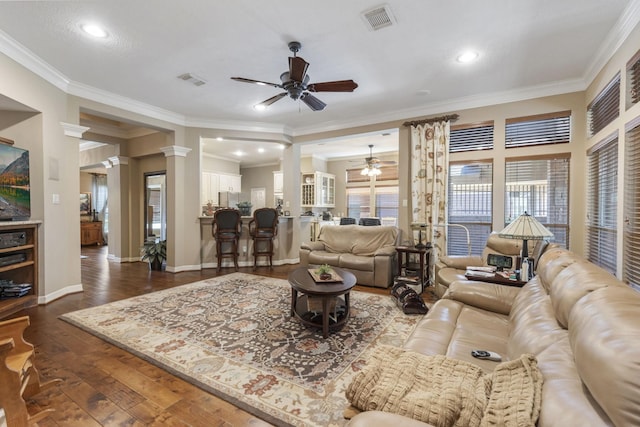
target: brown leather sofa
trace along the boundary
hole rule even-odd
[[[405,344],[406,349],[428,355],[444,355],[474,363],[491,372],[498,362],[474,359],[469,352],[474,349],[490,350],[501,354],[504,360],[513,360],[526,353],[534,354],[544,378],[538,427],[557,426],[640,426],[640,293],[600,268],[566,249],[549,248],[540,258],[536,276],[522,288],[517,288],[470,281],[457,281],[451,284],[443,299],[439,300],[420,322]],[[348,423],[349,427],[404,426],[429,426],[424,423],[393,414],[370,411],[358,414]]]
[[[467,266],[487,266],[487,258],[489,254],[507,255],[514,258],[513,262],[514,268],[516,264],[515,258],[520,255],[522,247],[522,240],[502,238],[496,232],[492,232],[489,236],[481,256],[443,256],[435,263],[435,285],[434,290],[438,297],[443,297],[450,284],[458,280],[464,280]],[[534,268],[537,261],[547,246],[547,242],[543,241],[530,241],[528,246],[531,257],[534,259]]]
[[[397,269],[397,258],[395,246],[399,244],[401,231],[394,226],[327,225],[322,228],[316,241],[302,243],[300,250],[300,261],[302,266],[327,264],[344,269],[354,274],[358,284],[386,288],[392,283],[395,270]]]

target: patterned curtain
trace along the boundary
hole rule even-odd
[[[433,224],[445,224],[447,219],[447,202],[450,122],[448,120],[411,126],[411,148],[412,204],[413,210],[412,223],[424,223],[428,225],[423,231],[423,242],[431,242],[433,246],[430,265],[430,277],[433,278],[433,266],[437,260],[440,253],[446,253],[446,241],[445,234],[434,229]]]

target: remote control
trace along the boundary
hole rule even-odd
[[[501,356],[497,353],[484,350],[471,350],[471,355],[476,358],[484,360],[489,360],[499,362],[502,360]]]

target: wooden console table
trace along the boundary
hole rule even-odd
[[[104,242],[102,230],[102,221],[81,221],[81,245],[102,245]]]

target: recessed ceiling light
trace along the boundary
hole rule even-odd
[[[264,153],[265,151],[265,149],[263,148],[259,148],[258,151],[260,153]]]
[[[245,154],[241,151],[239,150],[233,153],[237,156],[242,156]]]
[[[223,138],[221,137],[217,137],[216,140],[219,141],[223,141]]]
[[[94,37],[99,38],[106,38],[108,34],[103,28],[96,24],[85,24],[81,25],[81,27],[84,32]]]
[[[279,148],[283,150],[286,148],[284,144],[279,144]]]
[[[258,104],[253,106],[254,110],[258,111],[262,111],[266,110],[267,107],[265,105],[261,104]]]
[[[459,55],[456,59],[458,62],[463,63],[469,63],[475,61],[479,56],[478,52],[472,51],[466,51]]]

